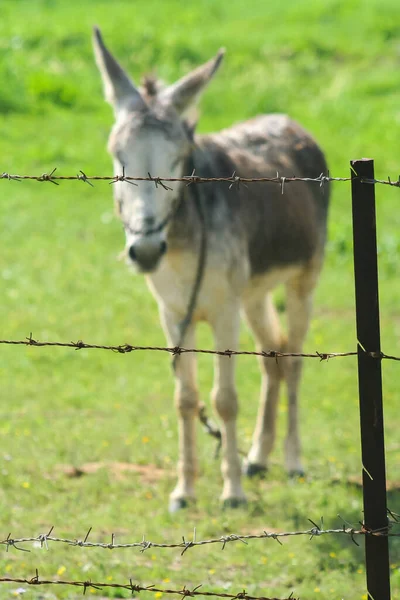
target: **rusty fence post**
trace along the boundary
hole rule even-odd
[[[382,386],[381,359],[368,356],[368,352],[380,353],[380,335],[375,201],[375,184],[363,183],[362,179],[374,180],[374,165],[372,159],[351,160],[351,175],[355,285],[359,396],[360,413],[364,516],[364,527],[370,530],[385,529],[388,524],[387,511]],[[390,574],[388,536],[367,536],[365,542],[366,578],[369,597],[375,600],[390,600]]]

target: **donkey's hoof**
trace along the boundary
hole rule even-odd
[[[257,476],[261,478],[265,477],[268,470],[265,466],[254,463],[245,463],[244,466],[243,471],[246,476],[250,478],[256,477]]]
[[[305,478],[305,471],[302,469],[293,469],[288,472],[288,475],[291,480],[300,479]]]
[[[183,498],[171,498],[169,502],[169,512],[172,514],[177,512],[188,507],[189,503],[187,499],[182,497]]]
[[[233,497],[231,498],[227,498],[222,501],[222,505],[223,509],[235,509],[239,508],[244,507],[247,505],[247,500],[244,498],[237,498]]]

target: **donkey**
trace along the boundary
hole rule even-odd
[[[231,185],[225,182],[186,185],[181,182],[161,186],[149,181],[134,186],[122,178],[113,185],[117,210],[124,226],[126,237],[125,255],[127,262],[146,277],[147,283],[158,304],[162,326],[170,346],[195,347],[195,324],[204,320],[212,327],[216,350],[237,349],[241,309],[254,335],[259,349],[300,353],[308,329],[313,294],[323,261],[330,187],[310,182],[288,182],[283,189],[274,182]],[[287,115],[276,114],[259,116],[214,134],[195,136],[195,125],[186,116],[219,67],[224,54],[222,50],[212,59],[168,87],[153,78],[145,78],[142,87],[137,87],[105,46],[99,28],[94,28],[93,42],[96,61],[103,81],[106,99],[114,109],[116,120],[109,139],[108,149],[113,158],[115,174],[139,177],[153,176],[176,178],[193,173],[203,177],[229,177],[233,175],[249,178],[283,176],[317,177],[328,170],[324,155],[311,136]],[[264,473],[275,440],[277,408],[281,380],[285,381],[288,394],[288,425],[285,446],[285,467],[291,475],[303,473],[298,426],[298,392],[302,366],[301,357],[279,359],[261,358],[262,387],[260,404],[252,444],[244,465],[244,473],[250,476]],[[175,400],[179,421],[179,443],[178,482],[170,497],[170,511],[182,508],[195,498],[195,481],[198,469],[196,451],[196,420],[199,410],[195,354],[181,354],[175,368]],[[221,498],[224,505],[233,507],[245,502],[238,451],[236,427],[238,404],[235,382],[235,357],[216,355],[212,402],[221,422],[223,488]],[[206,241],[205,267],[195,305],[183,339],[180,335],[195,281],[204,232]],[[277,312],[272,299],[272,291],[279,284],[285,284],[288,331],[287,339],[282,333]]]

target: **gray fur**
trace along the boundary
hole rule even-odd
[[[279,184],[265,182],[237,186],[226,183],[203,184],[199,188],[209,231],[221,234],[222,230],[228,230],[233,236],[243,238],[248,250],[252,274],[259,275],[271,268],[298,263],[307,264],[316,254],[322,252],[326,235],[326,225],[329,197],[329,185],[322,188],[318,183],[286,182],[283,195]],[[229,177],[234,173],[240,177],[249,178],[282,176],[317,177],[322,173],[327,174],[327,167],[323,154],[309,135],[296,123],[284,115],[269,115],[256,118],[216,134],[196,137],[192,158],[197,175],[203,177]],[[185,235],[188,230],[187,218],[180,214],[181,228],[174,228],[170,234],[170,241],[174,244],[174,236]],[[192,188],[181,188],[181,194],[187,194],[186,202],[194,203]],[[189,213],[182,202],[181,212]],[[198,228],[198,224],[189,226],[189,231]],[[190,217],[196,219],[196,213],[192,209]],[[186,235],[188,242],[194,238]]]

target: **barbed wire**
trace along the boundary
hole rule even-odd
[[[178,177],[166,177],[152,176],[149,172],[147,177],[131,176],[126,176],[124,167],[121,175],[101,176],[97,175],[93,176],[89,176],[81,169],[77,175],[55,175],[56,167],[48,173],[44,173],[40,175],[21,175],[4,172],[0,175],[0,179],[12,181],[34,180],[40,182],[48,182],[57,185],[62,181],[81,181],[90,185],[93,187],[93,181],[107,181],[111,184],[119,182],[128,182],[134,185],[138,182],[153,182],[157,188],[159,185],[165,189],[172,189],[166,184],[176,182],[181,182],[189,185],[194,184],[223,182],[228,183],[230,188],[235,185],[254,183],[275,183],[280,185],[283,193],[285,183],[300,182],[310,182],[317,183],[322,187],[329,182],[347,182],[351,181],[351,177],[332,177],[328,174],[326,175],[322,173],[317,177],[280,176],[278,172],[275,177],[256,177],[252,178],[240,177],[234,171],[231,176],[217,177],[203,177],[196,175],[194,171],[189,175]],[[370,184],[374,185],[379,184],[400,188],[400,174],[398,178],[394,180],[388,175],[387,179],[378,179],[360,178],[361,183]]]
[[[327,361],[333,358],[348,357],[352,357],[357,356],[358,351],[338,352],[323,352],[317,351],[313,353],[293,352],[284,352],[275,350],[263,351],[258,351],[234,350],[230,349],[222,350],[195,348],[154,346],[132,345],[127,343],[116,345],[95,344],[84,342],[82,340],[66,342],[58,341],[40,341],[32,337],[32,332],[29,336],[22,340],[0,339],[0,345],[9,345],[37,347],[52,347],[71,348],[76,350],[87,349],[108,350],[116,353],[125,354],[138,351],[152,351],[165,352],[175,356],[187,353],[193,353],[215,355],[231,357],[234,356],[255,356],[272,359],[295,357],[319,359],[321,361]],[[400,357],[379,352],[366,351],[360,346],[359,348],[368,356],[375,359],[385,359],[389,360],[400,361]]]
[[[172,594],[180,596],[184,598],[200,596],[211,597],[228,598],[236,600],[278,600],[280,599],[261,596],[254,596],[247,594],[245,590],[235,594],[231,594],[222,592],[206,591],[199,591],[202,584],[195,586],[192,590],[184,586],[179,590],[154,587],[154,585],[144,586],[134,583],[130,577],[129,583],[93,582],[91,580],[81,581],[55,580],[40,580],[37,568],[36,575],[29,579],[24,578],[0,577],[0,583],[15,583],[31,585],[58,585],[71,586],[83,588],[83,593],[85,596],[87,589],[101,590],[105,588],[124,589],[130,591],[132,595],[144,591],[157,594]],[[284,600],[296,600],[292,593]]]
[[[149,541],[144,535],[141,541],[122,543],[115,542],[115,534],[111,533],[111,542],[93,542],[88,540],[92,530],[91,526],[83,539],[71,539],[52,536],[53,526],[47,534],[41,534],[37,536],[19,537],[12,537],[10,532],[4,540],[0,541],[0,545],[6,546],[7,553],[11,547],[24,552],[31,552],[27,548],[21,547],[21,544],[32,543],[48,550],[50,542],[68,545],[74,547],[97,548],[107,549],[138,548],[142,554],[151,548],[181,549],[181,555],[191,548],[218,544],[223,551],[228,543],[239,542],[246,544],[251,540],[273,539],[282,545],[280,538],[289,537],[307,536],[310,540],[316,537],[328,535],[346,535],[358,546],[354,536],[400,537],[400,532],[391,531],[394,525],[400,525],[398,514],[388,509],[388,514],[391,518],[386,526],[379,529],[372,530],[360,521],[356,528],[344,520],[342,527],[325,529],[323,516],[319,525],[315,521],[308,519],[312,526],[308,529],[296,531],[274,532],[263,531],[259,533],[222,535],[217,537],[201,540],[196,540],[196,528],[194,528],[192,540],[187,540],[183,535],[181,541],[169,543]]]

